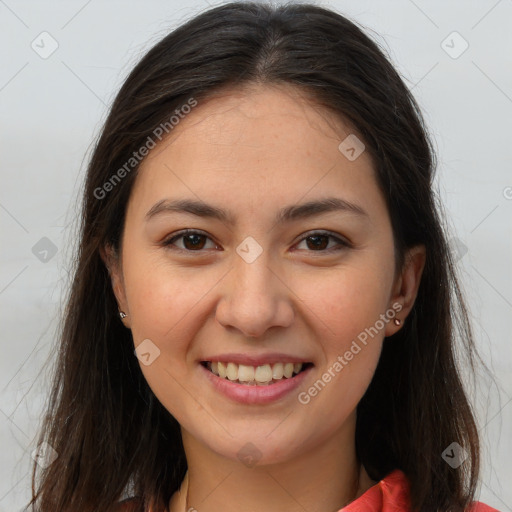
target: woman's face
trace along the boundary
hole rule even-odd
[[[259,87],[229,92],[198,104],[143,161],[130,198],[123,235],[121,265],[114,274],[114,287],[121,309],[126,312],[143,374],[158,399],[177,420],[188,435],[216,453],[229,458],[258,458],[260,464],[284,461],[305,450],[315,448],[344,429],[354,428],[356,407],[371,380],[379,358],[383,339],[400,329],[392,322],[397,310],[405,306],[396,316],[403,319],[409,307],[400,299],[401,277],[394,274],[395,257],[391,224],[383,196],[379,190],[369,154],[356,142],[349,127],[314,104],[302,100],[292,87]],[[231,378],[268,380],[270,370],[277,377],[293,362],[310,363],[299,376],[265,385],[234,383]],[[225,362],[229,378],[222,379],[203,366],[204,361]],[[171,208],[170,204],[180,201],[189,203],[190,208]],[[331,200],[330,207],[312,207],[312,203]],[[184,229],[195,231],[184,237]]]

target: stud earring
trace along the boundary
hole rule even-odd
[[[119,315],[121,319],[121,320],[125,318],[128,315],[122,311],[119,311]]]
[[[400,319],[396,318],[394,319],[394,323],[396,326],[400,326],[402,322]]]

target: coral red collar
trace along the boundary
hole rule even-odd
[[[405,474],[400,470],[396,469],[370,488],[359,497],[348,505],[342,508],[339,512],[409,512],[410,508],[409,501],[409,483]]]
[[[358,498],[342,509],[338,512],[411,512],[410,501],[409,482],[405,474],[401,470],[395,469],[379,482],[370,488]],[[499,512],[499,511],[480,502],[473,502],[466,512]]]

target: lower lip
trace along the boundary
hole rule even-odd
[[[291,393],[295,389],[302,383],[314,366],[310,366],[303,371],[291,378],[285,378],[275,383],[267,385],[248,385],[240,384],[218,376],[206,368],[201,364],[199,364],[201,370],[206,373],[206,376],[217,391],[222,393],[229,398],[240,403],[247,404],[266,404],[280,399]]]

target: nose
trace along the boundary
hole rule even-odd
[[[257,338],[263,336],[266,331],[272,327],[288,327],[293,321],[294,316],[293,299],[293,294],[287,284],[278,274],[277,269],[269,265],[269,259],[265,251],[254,261],[249,263],[237,255],[234,259],[234,267],[222,282],[221,297],[216,309],[216,317],[220,324],[227,328],[234,328],[240,331],[244,336]]]

